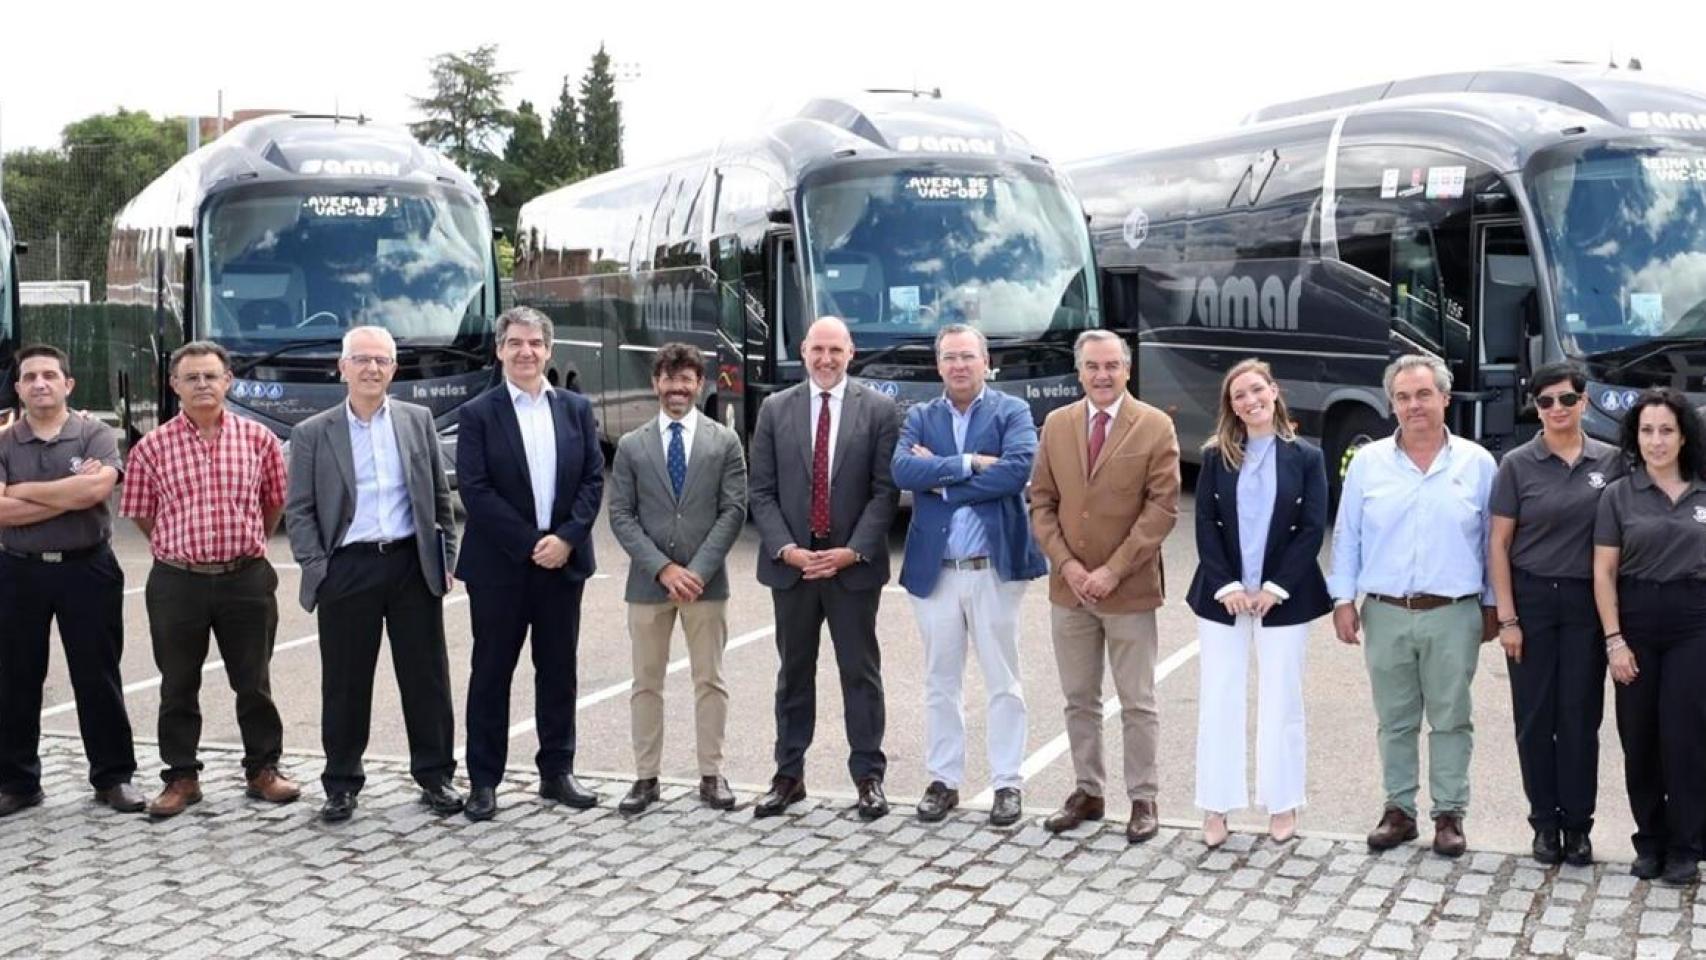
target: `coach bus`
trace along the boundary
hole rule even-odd
[[[213,340],[231,352],[235,379],[228,396],[229,410],[267,425],[283,438],[304,418],[343,400],[337,367],[343,333],[353,326],[376,325],[388,328],[398,343],[398,367],[391,393],[433,409],[443,442],[453,446],[459,406],[495,382],[493,320],[498,310],[497,264],[491,224],[482,194],[465,174],[402,131],[348,116],[274,115],[245,122],[181,160],[132,199],[116,217],[109,248],[108,299],[126,309],[111,330],[112,396],[125,431],[132,439],[176,413],[166,369],[171,352],[187,340]]]
[[[0,419],[9,418],[17,403],[14,357],[21,335],[19,280],[17,256],[27,248],[18,241],[4,204],[0,200]]]
[[[1136,345],[1138,395],[1173,413],[1184,450],[1193,457],[1214,428],[1219,378],[1236,360],[1255,355],[1270,361],[1303,432],[1322,438],[1330,461],[1339,471],[1359,444],[1392,429],[1380,374],[1393,355],[1423,351],[1443,358],[1455,377],[1449,427],[1499,453],[1538,429],[1522,395],[1526,376],[1540,363],[1567,358],[1581,362],[1591,381],[1585,427],[1598,438],[1615,439],[1620,415],[1641,388],[1668,384],[1700,395],[1706,378],[1706,96],[1660,84],[1632,70],[1563,64],[1415,78],[1262,109],[1233,133],[1185,146],[1097,158],[1069,167],[1089,215],[1111,325],[1129,332]]]
[[[717,381],[704,397],[704,411],[748,436],[762,398],[806,377],[799,346],[811,318],[833,314],[848,322],[857,349],[850,373],[905,404],[941,394],[932,345],[941,325],[968,322],[990,340],[992,386],[1028,400],[1036,418],[1080,395],[1070,349],[1075,335],[1101,321],[1083,210],[1055,167],[988,113],[929,95],[874,92],[852,98],[811,100],[796,114],[696,156],[655,166],[617,170],[546,194],[522,206],[518,224],[515,298],[553,317],[557,341],[549,376],[583,391],[596,405],[607,444],[656,413],[649,377],[652,355],[660,343],[680,340],[700,347]]]

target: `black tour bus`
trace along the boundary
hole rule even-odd
[[[1392,428],[1380,376],[1396,354],[1425,351],[1445,359],[1455,376],[1449,427],[1500,453],[1538,429],[1522,395],[1526,375],[1540,363],[1569,357],[1584,364],[1591,382],[1585,428],[1596,437],[1615,439],[1617,418],[1641,388],[1667,384],[1698,394],[1706,384],[1706,96],[1659,84],[1634,71],[1563,64],[1408,79],[1260,110],[1235,132],[1186,146],[1091,159],[1069,169],[1089,213],[1110,325],[1127,331],[1137,346],[1137,393],[1174,415],[1183,449],[1193,459],[1213,429],[1219,380],[1235,361],[1253,355],[1270,361],[1303,432],[1323,439],[1335,481],[1356,446]]]
[[[652,167],[620,169],[543,195],[521,208],[518,226],[515,299],[543,309],[555,321],[556,341],[550,377],[579,389],[595,402],[607,444],[656,413],[649,368],[658,344],[674,340],[697,344],[716,373],[703,410],[748,436],[762,398],[806,377],[798,348],[810,318],[831,313],[847,320],[857,347],[851,373],[905,404],[941,394],[931,342],[939,326],[960,321],[978,327],[991,341],[992,386],[1028,400],[1036,418],[1080,395],[1070,351],[1076,333],[1101,323],[1089,241],[1081,206],[1051,164],[988,113],[931,96],[877,92],[848,99],[814,99],[797,114],[697,156]]]
[[[109,249],[108,299],[131,310],[115,310],[111,344],[112,397],[127,434],[133,439],[175,413],[175,398],[167,379],[167,361],[174,348],[194,338],[219,342],[232,353],[234,378],[228,408],[288,437],[292,425],[344,398],[335,363],[347,328],[382,325],[398,340],[399,363],[392,394],[432,408],[445,444],[453,446],[459,406],[496,381],[493,324],[499,305],[494,236],[483,196],[465,174],[403,131],[344,116],[274,115],[245,122],[181,160],[131,200],[116,217]]]
[[[9,418],[17,406],[16,375],[14,368],[14,355],[20,344],[20,301],[17,256],[27,248],[18,241],[4,203],[0,200],[0,421]]]

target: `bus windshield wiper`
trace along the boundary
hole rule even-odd
[[[343,338],[317,338],[306,340],[292,341],[252,359],[233,367],[231,374],[233,378],[239,378],[261,365],[286,354],[312,348],[322,348],[328,346],[341,346]]]
[[[404,340],[396,342],[399,353],[435,353],[459,357],[481,363],[487,362],[492,357],[448,344],[434,344],[418,343]]]
[[[1672,339],[1661,341],[1650,341],[1646,344],[1638,344],[1590,355],[1594,358],[1615,359],[1633,351],[1640,350],[1631,357],[1618,362],[1603,374],[1603,379],[1609,379],[1643,362],[1674,351],[1680,348],[1698,348],[1706,345],[1706,341],[1698,339]],[[1646,345],[1647,349],[1639,350]]]
[[[933,353],[934,349],[933,343],[928,341],[908,340],[891,344],[866,355],[855,354],[854,360],[858,362],[861,371],[901,352],[922,350]]]

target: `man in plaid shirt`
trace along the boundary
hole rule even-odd
[[[280,522],[287,489],[281,442],[264,425],[225,412],[224,398],[232,382],[228,355],[222,346],[200,340],[180,347],[170,358],[171,383],[182,412],[144,437],[132,450],[120,508],[149,537],[154,564],[147,579],[146,596],[155,660],[162,677],[158,730],[166,787],[147,807],[151,817],[173,817],[201,799],[197,750],[201,728],[198,692],[212,632],[236,697],[248,796],[280,804],[298,799],[298,787],[278,771],[283,735],[281,718],[271,698],[269,669],[277,623],[276,573],[266,558],[267,540]]]

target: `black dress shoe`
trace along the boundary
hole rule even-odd
[[[758,800],[753,809],[755,818],[764,818],[780,815],[790,806],[805,799],[807,795],[803,780],[787,776],[779,775],[774,777],[769,791]]]
[[[27,808],[39,805],[44,802],[45,796],[39,789],[29,794],[17,794],[0,792],[0,817],[11,815]]]
[[[586,809],[596,806],[599,799],[597,794],[583,787],[571,773],[542,779],[539,791],[541,797],[578,809]]]
[[[931,782],[916,807],[918,820],[925,822],[938,822],[944,819],[949,811],[958,806],[960,798],[957,790],[948,788],[944,782],[937,780]]]
[[[1655,880],[1664,872],[1664,862],[1662,856],[1656,855],[1639,855],[1632,864],[1630,870],[1631,875],[1643,880]]]
[[[1563,834],[1563,858],[1566,863],[1573,866],[1591,866],[1594,861],[1593,847],[1588,831],[1565,830]]]
[[[464,810],[464,798],[448,782],[422,788],[421,802],[429,806],[433,813],[442,816],[452,815]]]
[[[1018,822],[1022,815],[1021,790],[1014,787],[1006,787],[995,790],[994,801],[988,820],[992,826],[1001,827],[1010,826]]]
[[[859,816],[862,820],[871,821],[886,815],[889,811],[889,805],[883,792],[881,779],[876,777],[867,777],[857,782],[858,800],[857,807]]]
[[[627,795],[618,803],[619,813],[631,815],[640,813],[661,799],[658,778],[636,779]]]
[[[1672,857],[1667,862],[1659,881],[1668,886],[1682,887],[1692,885],[1698,882],[1700,878],[1698,863],[1692,856],[1685,859]]]
[[[701,777],[699,796],[706,805],[717,810],[731,810],[735,808],[737,801],[726,779],[720,775]]]
[[[463,811],[464,816],[471,821],[484,821],[492,819],[497,811],[497,805],[495,797],[495,787],[472,786]]]
[[[1535,830],[1531,848],[1533,859],[1542,865],[1556,865],[1562,862],[1564,854],[1558,830],[1551,828],[1540,828]]]
[[[346,791],[337,791],[329,794],[319,812],[319,816],[322,821],[328,823],[335,823],[350,820],[357,805],[357,797],[354,792]]]
[[[126,813],[142,812],[146,805],[146,797],[128,780],[96,791],[95,800],[117,812]]]

